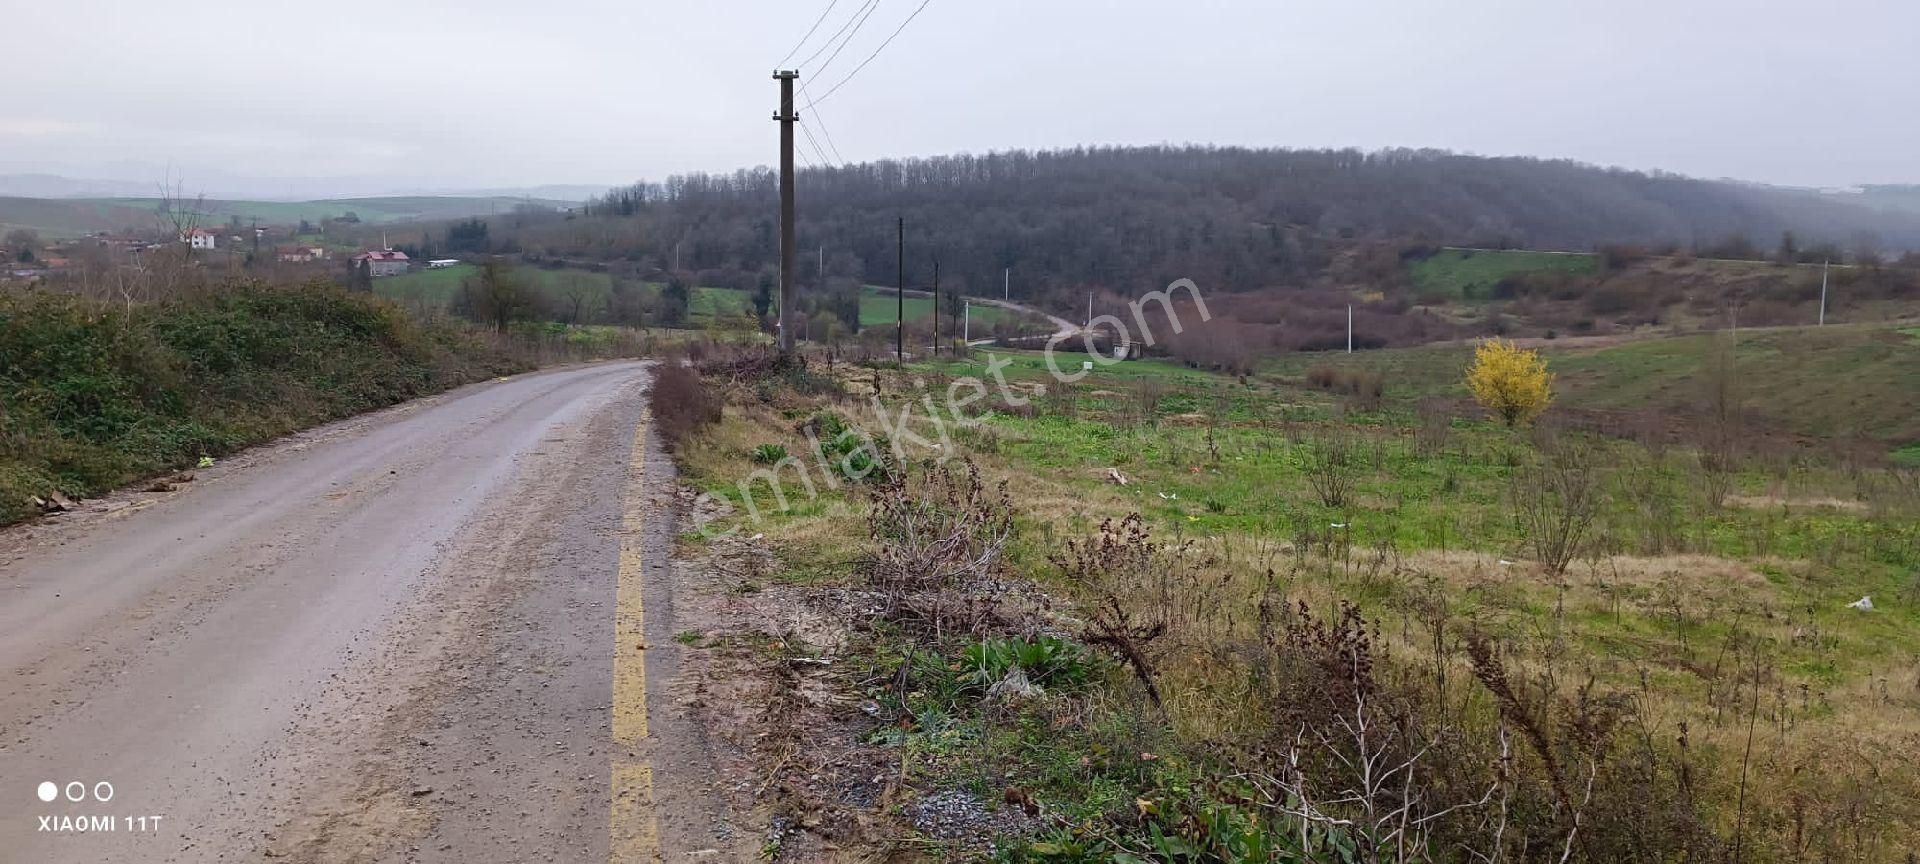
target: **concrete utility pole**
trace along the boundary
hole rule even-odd
[[[904,363],[904,217],[898,219],[897,274],[896,291],[897,307],[896,356],[897,363]]]
[[[781,95],[780,110],[773,118],[780,123],[781,216],[779,292],[779,349],[782,355],[790,358],[794,349],[794,289],[793,278],[796,255],[795,218],[794,124],[798,118],[794,105],[794,83],[799,73],[793,70],[776,70],[772,76],[780,82]]]
[[[1827,305],[1828,293],[1828,277],[1830,265],[1830,259],[1823,262],[1822,281],[1818,325],[1824,326],[1825,313]]]
[[[1010,267],[1003,269],[1003,301],[1010,301]]]
[[[680,271],[680,255],[681,241],[677,241],[674,248],[673,263],[672,268],[674,272]]]
[[[933,322],[932,326],[933,338],[932,352],[933,356],[938,357],[938,326],[940,313],[939,292],[939,263],[936,258],[933,263],[933,280],[932,284],[933,304]]]
[[[963,343],[970,343],[970,300],[963,299]]]
[[[817,277],[821,282],[821,285],[824,286],[825,273],[824,268],[824,245],[821,245],[818,252]]]
[[[1347,308],[1347,353],[1351,354],[1353,350],[1353,319],[1352,306],[1350,303]]]

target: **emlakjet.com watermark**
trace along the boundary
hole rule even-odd
[[[989,352],[984,376],[967,376],[951,379],[938,401],[925,380],[916,381],[920,396],[888,404],[878,393],[869,398],[873,423],[844,423],[823,436],[817,422],[805,426],[808,450],[804,457],[790,454],[745,476],[736,485],[742,507],[754,525],[766,518],[756,491],[764,486],[775,512],[789,512],[795,505],[794,491],[807,502],[817,498],[823,487],[829,491],[866,481],[874,472],[908,464],[916,458],[947,459],[953,455],[952,429],[978,426],[995,407],[1022,408],[1032,400],[1005,377],[1014,360]],[[1054,380],[1068,386],[1086,378],[1096,366],[1110,366],[1123,361],[1138,349],[1151,348],[1158,341],[1147,311],[1153,303],[1172,334],[1185,333],[1176,294],[1184,291],[1200,324],[1212,317],[1196,284],[1185,277],[1127,303],[1135,328],[1112,313],[1092,317],[1083,328],[1059,330],[1044,343],[1043,363]],[[1074,349],[1063,353],[1089,357],[1064,370],[1060,364],[1063,343]],[[704,525],[700,531],[711,540],[731,535],[739,530],[737,523],[721,532]],[[711,493],[702,493],[700,500],[712,501]],[[1099,350],[1103,342],[1112,349]]]

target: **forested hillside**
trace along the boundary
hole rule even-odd
[[[1623,243],[1745,247],[1770,249],[1790,230],[1803,246],[1822,242],[1850,252],[1920,247],[1920,214],[1889,212],[1814,193],[1604,169],[1564,161],[1466,156],[1435,151],[1306,151],[1195,147],[1156,147],[1002,153],[877,162],[801,172],[799,238],[803,249],[825,248],[827,272],[884,284],[895,281],[895,219],[907,220],[908,282],[926,282],[937,257],[947,284],[998,288],[1003,268],[1014,268],[1016,296],[1039,297],[1054,289],[1106,288],[1127,293],[1183,276],[1225,291],[1307,282],[1324,271],[1343,244],[1358,240],[1489,247],[1588,249]],[[678,245],[681,270],[763,270],[775,265],[777,175],[757,168],[728,175],[690,175],[613,190],[579,217],[496,227],[493,240],[502,247],[557,257],[632,261],[669,268]],[[801,279],[813,279],[818,262],[807,255]]]

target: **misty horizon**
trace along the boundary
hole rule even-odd
[[[1464,5],[1401,0],[1383,8],[1282,8],[1236,1],[1175,8],[1145,3],[875,5],[842,46],[830,38],[859,9],[763,3],[724,7],[574,2],[539,6],[411,4],[401,9],[352,2],[323,19],[279,10],[202,19],[144,5],[100,0],[15,10],[16,33],[59,33],[77,17],[99,21],[82,39],[24,39],[13,51],[21,89],[35,98],[0,121],[0,174],[49,174],[78,179],[156,183],[155,166],[208,191],[245,184],[246,194],[309,198],[320,185],[357,195],[393,190],[484,190],[552,186],[607,187],[680,173],[729,171],[775,163],[777,92],[768,72],[783,59],[802,70],[803,127],[802,166],[967,153],[1191,142],[1254,148],[1439,149],[1468,154],[1563,159],[1600,166],[1807,188],[1911,183],[1920,123],[1896,111],[1920,69],[1903,42],[1920,12],[1903,5],[1853,0],[1823,10],[1834,21],[1876,21],[1874,28],[1850,27],[1845,51],[1807,37],[1808,23],[1717,0],[1678,9],[1642,1],[1574,9],[1491,2]],[[185,61],[197,71],[187,79],[152,72]]]
[[[446,184],[424,185],[400,177],[356,176],[258,177],[217,171],[191,172],[179,166],[119,163],[92,170],[77,166],[0,164],[0,196],[55,198],[147,198],[159,196],[163,187],[210,198],[290,201],[403,196],[463,196],[522,197],[560,201],[578,201],[638,182],[655,182],[677,174],[728,174],[738,171],[769,171],[777,168],[766,163],[689,169],[685,171],[593,182],[532,182],[521,185]],[[1793,189],[1841,191],[1920,184],[1896,182],[1799,186],[1733,176],[1700,176],[1662,169],[1595,163],[1550,154],[1481,153],[1417,147],[1319,147],[1254,146],[1217,142],[1125,144],[1090,143],[1031,149],[1029,153],[1111,148],[1192,147],[1265,151],[1352,150],[1370,154],[1401,150],[1432,150],[1463,156],[1493,159],[1522,159],[1568,163],[1607,170],[1624,170],[1652,176],[1678,176],[1697,180]],[[1005,148],[974,153],[963,152],[884,155],[837,167],[871,162],[904,161],[961,156],[980,156],[1027,148]],[[800,165],[802,171],[830,166]]]

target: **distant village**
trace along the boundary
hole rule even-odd
[[[437,269],[457,265],[460,260],[448,258],[420,261],[382,241],[376,247],[360,243],[358,248],[315,242],[319,228],[304,221],[297,226],[265,226],[233,224],[215,227],[194,226],[183,231],[95,232],[81,237],[43,240],[31,229],[13,229],[0,238],[0,284],[18,285],[39,283],[92,271],[142,267],[156,256],[178,256],[201,266],[277,270],[299,269],[328,274],[382,278],[405,274],[416,268]]]

